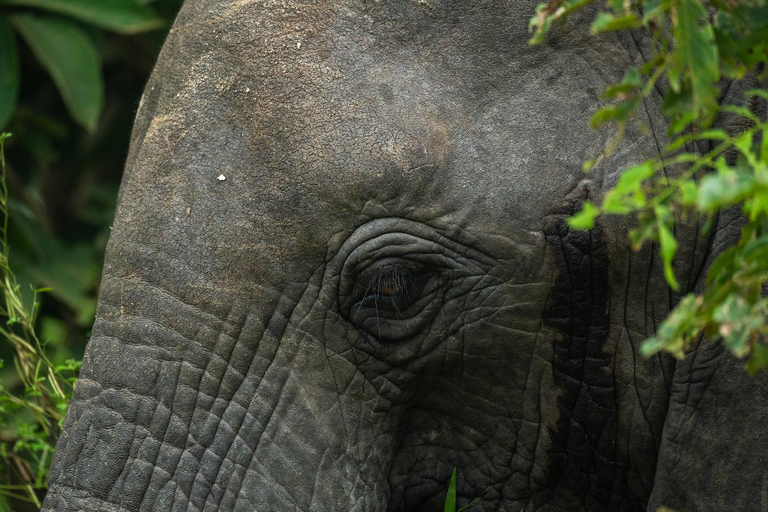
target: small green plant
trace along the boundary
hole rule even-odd
[[[445,500],[444,508],[444,512],[460,512],[468,510],[473,505],[479,501],[479,498],[473,501],[469,504],[457,510],[456,507],[456,477],[457,471],[454,467]]]
[[[40,308],[39,295],[44,289],[33,290],[31,304],[26,304],[19,285],[9,265],[8,226],[8,191],[5,179],[5,140],[11,135],[3,132],[0,136],[0,285],[2,296],[0,303],[0,336],[14,348],[15,383],[0,385],[0,498],[4,497],[31,502],[40,507],[39,495],[47,488],[47,475],[55,443],[59,435],[80,365],[78,361],[70,360],[60,365],[53,364],[46,355],[45,346],[36,333],[36,319]]]
[[[585,171],[591,169],[617,147],[629,122],[639,122],[636,113],[651,94],[663,94],[662,114],[668,119],[670,142],[656,158],[624,170],[616,186],[605,195],[600,206],[587,202],[581,212],[569,220],[572,228],[590,229],[599,214],[630,215],[636,218],[638,227],[629,233],[636,250],[647,242],[658,242],[668,285],[675,290],[680,289],[672,265],[678,246],[674,233],[675,221],[683,216],[700,215],[712,219],[725,208],[741,208],[747,222],[736,245],[720,255],[708,271],[705,293],[685,295],[651,339],[646,340],[640,350],[646,357],[663,349],[681,359],[686,349],[703,335],[721,339],[735,356],[746,358],[746,368],[751,374],[768,365],[768,300],[762,294],[768,278],[768,124],[744,105],[720,105],[722,80],[760,82],[766,78],[768,59],[768,3],[764,0],[609,0],[590,25],[592,34],[631,29],[648,31],[652,54],[645,62],[627,70],[621,82],[605,89],[604,98],[608,104],[597,111],[589,122],[594,130],[613,122],[617,135],[606,150],[584,164]],[[541,43],[554,24],[595,0],[551,0],[539,6],[529,26],[535,31],[531,44]],[[756,106],[768,99],[768,90],[751,89],[743,100],[744,104]],[[740,120],[729,133],[712,125],[718,115],[729,115]],[[688,166],[679,177],[668,178],[664,170],[676,165]]]

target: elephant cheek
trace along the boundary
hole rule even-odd
[[[51,487],[45,510],[185,510],[190,509],[253,510],[253,504],[272,503],[301,510],[345,510],[370,511],[387,509],[388,487],[386,478],[396,416],[377,388],[345,358],[335,355],[320,342],[326,323],[311,305],[317,301],[303,284],[276,294],[238,296],[215,289],[205,277],[186,272],[179,264],[128,244],[112,243],[101,291],[100,310],[65,430],[59,442],[50,477]],[[143,270],[141,279],[126,276],[126,268]]]

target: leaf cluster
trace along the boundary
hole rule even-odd
[[[768,61],[768,6],[764,0],[609,0],[604,9],[598,12],[589,29],[593,35],[622,30],[645,30],[651,40],[652,56],[642,64],[628,69],[621,82],[605,89],[605,98],[617,100],[594,113],[590,125],[596,129],[615,121],[621,134],[643,99],[653,92],[663,78],[667,89],[664,95],[663,113],[670,121],[670,133],[675,136],[688,128],[709,127],[719,109],[720,79],[743,80],[750,70],[763,69]],[[563,21],[573,12],[595,2],[595,0],[550,0],[537,7],[536,15],[530,20],[530,28],[534,33],[531,44],[542,43],[554,24]]]
[[[737,244],[719,255],[707,273],[705,293],[685,295],[653,337],[645,341],[640,350],[646,357],[663,349],[682,359],[686,349],[703,335],[721,339],[735,356],[746,358],[746,368],[751,374],[768,365],[768,315],[768,301],[764,294],[768,273],[768,124],[743,105],[720,105],[721,79],[763,81],[768,57],[768,6],[764,0],[610,0],[591,23],[592,34],[628,29],[647,31],[655,52],[644,64],[628,69],[620,83],[608,87],[603,95],[612,103],[597,110],[590,121],[594,130],[612,122],[617,128],[613,144],[606,151],[584,165],[588,171],[615,148],[643,100],[651,94],[663,90],[663,115],[668,119],[670,142],[657,157],[624,170],[615,187],[606,193],[600,206],[590,203],[568,221],[573,228],[590,230],[599,214],[630,215],[636,217],[638,226],[629,233],[636,250],[647,242],[658,242],[667,282],[674,291],[680,288],[672,266],[679,245],[674,233],[676,219],[689,215],[705,215],[710,221],[704,229],[709,229],[716,215],[725,208],[740,208],[747,221]],[[552,25],[593,0],[552,1],[540,5],[531,23],[534,44],[542,42]],[[719,113],[739,118],[743,128],[732,134],[711,125]],[[768,91],[754,88],[746,93],[745,104],[768,101]],[[668,178],[664,170],[683,165],[685,170],[679,177]],[[688,151],[689,147],[711,148],[707,151]]]

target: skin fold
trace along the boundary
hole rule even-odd
[[[764,439],[767,422],[764,379],[749,380],[718,344],[703,343],[683,363],[664,356],[643,359],[637,351],[685,291],[695,289],[712,257],[738,235],[738,219],[722,217],[709,235],[699,235],[697,219],[684,219],[675,227],[681,251],[674,265],[685,289],[676,295],[667,288],[655,248],[630,251],[627,219],[605,218],[590,232],[569,231],[565,218],[615,183],[622,168],[658,154],[666,131],[655,95],[639,114],[649,129],[631,127],[617,151],[587,175],[580,166],[610,143],[612,132],[588,130],[588,119],[601,102],[598,95],[648,50],[630,35],[596,38],[583,34],[590,12],[578,14],[543,46],[529,47],[527,27],[536,2],[433,0],[280,1],[276,0],[187,0],[175,22],[140,105],[106,259],[96,323],[51,471],[45,511],[441,511],[450,474],[457,467],[459,506],[479,498],[472,511],[640,511],[667,504],[681,510],[768,510]]]

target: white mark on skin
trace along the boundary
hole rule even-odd
[[[300,49],[301,48],[301,44],[302,44],[300,40],[297,44],[297,49]]]
[[[191,207],[188,207],[186,210],[186,216],[190,216],[191,212]]]
[[[225,181],[226,179],[226,177],[222,174],[221,174],[216,178],[220,181]]]

